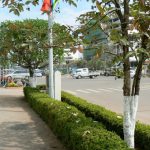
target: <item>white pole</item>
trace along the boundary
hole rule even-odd
[[[48,13],[48,30],[49,44],[50,45],[49,52],[49,90],[48,88],[49,91],[48,92],[50,97],[53,98],[54,98],[54,86],[53,71],[53,46],[52,48],[53,42],[52,28],[53,24],[53,18],[52,13]]]

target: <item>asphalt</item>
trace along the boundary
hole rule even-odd
[[[33,111],[25,100],[23,94],[23,89],[21,88],[0,88],[0,140],[0,150],[66,150],[66,149],[60,142],[45,123],[41,119],[37,114]]]

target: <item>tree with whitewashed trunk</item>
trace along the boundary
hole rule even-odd
[[[130,148],[134,148],[134,135],[136,120],[136,116],[138,105],[139,96],[140,88],[140,83],[142,71],[142,66],[146,59],[150,59],[150,41],[149,14],[150,6],[148,1],[144,0],[139,1],[135,0],[131,1],[127,0],[100,0],[96,2],[96,6],[99,12],[89,12],[85,14],[82,14],[78,20],[82,23],[82,28],[77,31],[84,35],[87,30],[88,32],[87,25],[92,19],[97,21],[90,27],[98,26],[108,35],[108,39],[119,46],[122,50],[122,56],[121,56],[123,64],[124,80],[123,86],[123,90],[124,100],[123,98],[124,106],[124,111],[123,115],[124,121],[123,120],[124,139]],[[130,62],[129,58],[133,56],[137,59],[136,73],[132,82],[130,75]],[[131,45],[134,38],[135,45]],[[132,41],[130,40],[132,35]],[[132,17],[132,20],[129,19]]]
[[[140,88],[140,83],[142,71],[142,66],[144,62],[147,58],[150,58],[150,50],[149,39],[150,41],[149,18],[149,2],[145,0],[146,1],[138,1],[134,0],[134,1],[130,3],[130,1],[126,0],[119,1],[117,0],[111,0],[109,1],[108,0],[101,2],[101,3],[97,1],[97,6],[102,16],[106,15],[106,14],[111,12],[111,17],[118,17],[118,18],[120,22],[120,26],[121,28],[119,30],[115,28],[111,31],[114,34],[110,34],[110,40],[111,38],[114,42],[119,44],[122,48],[123,54],[122,53],[123,59],[123,67],[124,77],[123,92],[124,98],[123,103],[124,101],[123,125],[124,135],[124,139],[130,148],[134,148],[134,136],[136,120],[136,116],[138,105],[139,96]],[[137,64],[136,71],[133,81],[133,83],[131,83],[130,71],[130,64],[129,57],[134,55],[137,60]],[[130,36],[134,36],[136,43],[136,48],[131,46]],[[133,18],[132,22],[130,22],[129,17],[133,17]],[[131,31],[134,34],[130,34]],[[129,48],[131,48],[131,51],[129,51]],[[109,17],[109,15],[106,16]],[[106,6],[109,5],[108,7]],[[138,31],[136,32],[133,31]]]

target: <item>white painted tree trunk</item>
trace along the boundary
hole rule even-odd
[[[130,148],[134,148],[134,134],[135,130],[136,116],[138,105],[139,95],[134,95],[136,96],[124,96],[124,115],[123,119],[124,117],[123,123],[124,139],[127,144],[129,147]]]
[[[29,82],[31,87],[36,87],[36,77],[29,77]]]

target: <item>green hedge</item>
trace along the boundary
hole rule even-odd
[[[119,116],[114,112],[108,110],[103,107],[93,104],[89,103],[81,98],[74,96],[71,94],[64,92],[62,92],[62,101],[67,103],[77,108],[81,111],[84,112],[87,117],[92,117],[93,119],[98,121],[104,124],[107,130],[112,131],[116,133],[123,139],[123,120],[122,116]],[[140,123],[136,123],[135,136],[135,141],[136,147],[138,147],[142,149],[143,150],[150,150],[150,127],[149,125],[145,125]]]
[[[39,90],[30,88],[25,86],[24,90],[25,96],[28,101],[31,105],[32,107],[51,128],[56,135],[62,140],[69,149],[74,150],[126,150],[128,149],[126,145],[122,139],[114,133],[106,130],[103,125],[95,121],[94,121],[90,118],[88,118],[76,108],[65,103],[48,98],[48,94],[40,93]]]
[[[36,88],[40,90],[46,90],[46,85],[44,84],[40,84],[42,85],[37,85]]]

